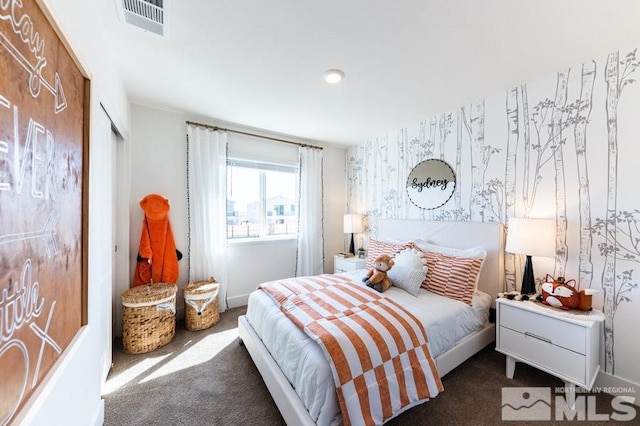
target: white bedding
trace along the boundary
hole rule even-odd
[[[310,339],[282,313],[267,294],[261,291],[255,291],[249,295],[247,318],[307,408],[312,419],[319,425],[341,424],[341,418],[330,366],[318,345]],[[383,294],[391,298],[409,310],[425,324],[432,357],[437,357],[462,338],[483,328],[487,322],[492,299],[489,295],[479,292],[474,297],[472,306],[420,289],[419,296],[415,297],[403,290],[393,287]],[[360,283],[365,270],[347,273],[355,282]]]

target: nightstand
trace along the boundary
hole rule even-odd
[[[335,254],[334,259],[334,273],[339,273],[355,271],[360,269],[364,269],[366,263],[365,259],[358,258],[357,256],[349,257],[345,258]]]
[[[497,325],[496,350],[506,355],[506,376],[512,379],[514,375],[516,362],[523,362],[562,379],[565,383],[568,405],[573,408],[575,403],[575,385],[591,390],[599,370],[600,343],[601,325],[605,317],[600,311],[594,310],[589,312],[573,311],[564,311],[531,301],[516,301],[500,298],[496,302]]]

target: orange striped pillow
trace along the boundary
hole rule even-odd
[[[450,256],[444,254],[426,251],[425,255],[428,267],[425,281],[423,283],[422,287],[437,294],[461,301],[469,305],[472,305],[472,298],[476,285],[476,281],[482,267],[484,258],[469,258]]]
[[[403,244],[390,242],[381,241],[373,239],[370,239],[368,243],[367,252],[367,256],[365,264],[366,269],[372,268],[374,263],[375,258],[382,254],[387,254],[393,257],[398,253],[404,249],[408,247],[407,244]]]

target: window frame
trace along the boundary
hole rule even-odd
[[[289,164],[258,160],[251,158],[244,158],[240,156],[235,156],[227,158],[227,180],[231,180],[232,168],[235,167],[253,169],[259,171],[258,178],[260,187],[258,192],[259,200],[260,230],[258,236],[240,237],[230,237],[229,230],[229,224],[227,224],[227,241],[232,243],[255,242],[260,242],[278,240],[297,239],[298,235],[297,226],[294,233],[269,235],[266,232],[268,228],[267,205],[268,200],[267,193],[267,172],[276,172],[291,173],[295,181],[295,185],[292,204],[295,209],[296,224],[299,213],[299,178],[299,169],[298,165]],[[232,200],[229,196],[230,183],[227,187],[227,218],[234,217],[229,215],[229,207]]]

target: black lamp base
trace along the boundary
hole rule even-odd
[[[354,235],[353,233],[352,233],[351,232],[351,236],[349,252],[355,255]]]
[[[526,295],[531,295],[536,293],[535,281],[532,264],[531,256],[527,254],[524,270],[524,272],[521,289],[521,294]]]

